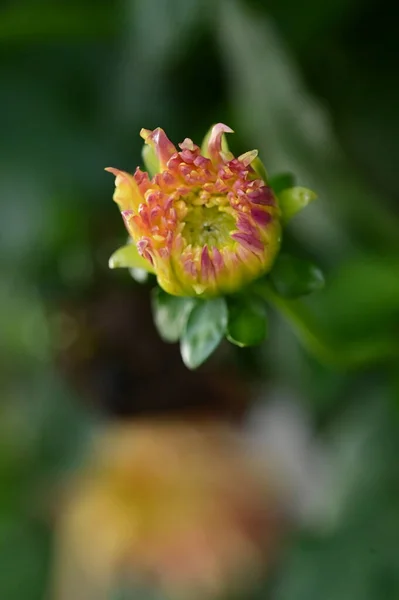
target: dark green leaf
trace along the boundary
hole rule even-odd
[[[192,311],[188,319],[187,325],[181,339],[181,353],[183,361],[188,368],[194,369],[201,365],[210,355],[216,348],[225,334],[227,324],[228,314],[226,302],[224,298],[218,298],[199,302]]]
[[[278,257],[270,275],[271,282],[276,290],[281,296],[289,298],[294,298],[306,295],[318,290],[324,286],[324,277],[322,272],[319,267],[308,261],[289,255],[283,255]]]
[[[170,295],[158,287],[153,290],[152,303],[154,322],[159,333],[163,340],[167,342],[177,342],[182,334],[187,322],[190,313],[195,303],[194,298],[179,297]]]
[[[269,178],[269,184],[277,195],[285,189],[295,187],[295,176],[291,173],[280,173]]]
[[[242,298],[229,305],[229,317],[227,331],[227,339],[232,343],[241,347],[250,346],[259,344],[267,337],[268,329],[268,323],[265,303],[255,298]]]

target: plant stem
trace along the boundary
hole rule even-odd
[[[315,319],[308,309],[300,300],[283,298],[275,291],[268,280],[264,279],[255,284],[254,291],[257,295],[277,309],[292,326],[294,331],[301,342],[310,352],[322,362],[340,369],[350,369],[359,368],[385,360],[399,357],[399,347],[396,341],[391,337],[385,337],[357,342],[349,340],[338,342],[331,337]]]

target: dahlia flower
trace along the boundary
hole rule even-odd
[[[141,131],[141,136],[150,148],[147,157],[155,172],[152,177],[138,167],[133,175],[114,168],[106,169],[116,176],[114,199],[119,206],[132,243],[129,266],[143,268],[156,275],[159,285],[168,293],[177,296],[198,296],[206,298],[234,292],[270,270],[280,247],[281,229],[281,215],[276,196],[260,173],[256,149],[235,158],[224,143],[224,134],[233,132],[228,126],[220,123],[212,128],[202,150],[187,138],[176,148],[161,128]]]

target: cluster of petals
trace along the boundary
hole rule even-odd
[[[140,255],[147,261],[149,270],[155,272],[161,287],[171,294],[186,296],[209,296],[233,292],[271,269],[280,244],[280,212],[272,190],[252,166],[258,154],[255,149],[236,158],[223,145],[223,135],[233,130],[220,123],[213,127],[203,151],[188,137],[176,148],[161,128],[141,131],[141,135],[154,153],[159,171],[152,177],[138,167],[134,175],[112,168],[106,169],[116,176],[115,200],[119,206],[128,231]]]

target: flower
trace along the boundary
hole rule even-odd
[[[233,590],[253,584],[260,577],[274,550],[281,526],[273,487],[251,450],[244,436],[229,425],[215,422],[177,420],[141,421],[114,425],[100,437],[91,462],[69,488],[70,496],[60,522],[58,554],[59,565],[57,598],[75,598],[73,585],[85,597],[108,598],[110,590],[122,580],[129,586],[139,584],[157,588],[169,598],[212,598]],[[78,574],[97,591],[94,597],[76,584]]]
[[[156,274],[159,285],[168,293],[179,296],[198,296],[209,297],[234,292],[270,270],[280,246],[281,229],[278,202],[272,190],[255,170],[257,150],[249,151],[235,159],[224,144],[224,133],[233,132],[228,126],[220,123],[212,127],[203,152],[187,137],[180,145],[179,152],[160,127],[153,131],[142,129],[140,134],[152,150],[151,161],[158,169],[152,178],[138,167],[134,175],[112,168],[105,169],[117,176],[114,198],[120,208],[128,231],[142,260],[128,266],[146,268]]]

